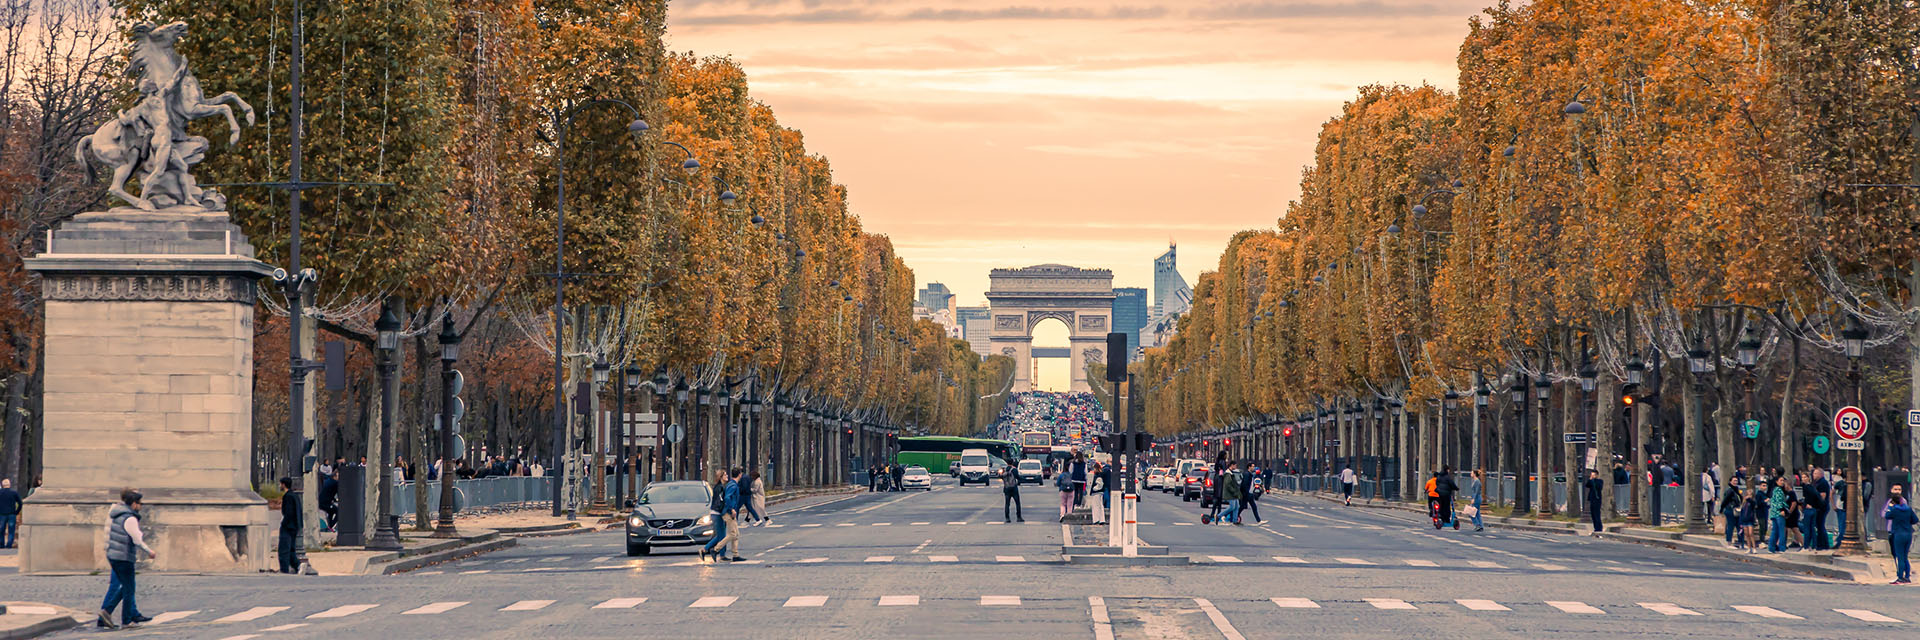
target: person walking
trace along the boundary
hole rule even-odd
[[[1730,482],[1719,502],[1725,536],[1725,542],[1729,547],[1733,547],[1736,533],[1739,527],[1739,513],[1743,505],[1742,502],[1739,481],[1737,477],[1734,482]]]
[[[1699,487],[1703,508],[1702,513],[1711,514],[1716,512],[1715,507],[1719,492],[1718,479],[1719,465],[1715,462],[1709,465],[1708,469],[1701,473]]]
[[[902,482],[905,470],[904,466],[897,464],[891,465],[890,472],[890,491],[903,491]]]
[[[710,490],[709,516],[716,524],[716,531],[708,543],[700,550],[699,557],[703,560],[719,557],[715,550],[724,544],[724,539],[731,529],[724,515],[727,510],[726,501],[727,475],[725,470],[716,470]]]
[[[878,471],[875,466],[871,465],[866,468],[868,483],[868,490],[870,493],[875,491],[878,478]]]
[[[279,486],[282,492],[281,501],[281,519],[278,538],[278,552],[279,572],[285,574],[297,574],[299,570],[298,545],[302,530],[302,510],[299,491],[295,489],[292,477],[282,477],[279,481]]]
[[[1813,550],[1827,550],[1832,548],[1826,521],[1832,509],[1832,486],[1823,469],[1817,467],[1812,470],[1812,490],[1813,498],[1810,505],[1813,511],[1812,526]]]
[[[111,508],[107,525],[107,541],[106,556],[111,568],[109,588],[97,617],[96,626],[102,628],[117,628],[124,625],[136,625],[152,619],[139,613],[135,599],[136,587],[136,563],[139,551],[145,551],[149,559],[158,555],[146,545],[140,525],[139,513],[143,506],[143,495],[130,487],[120,493],[120,502]],[[116,624],[110,616],[117,606],[121,611],[121,622]]]
[[[1072,463],[1071,472],[1074,488],[1073,504],[1076,508],[1083,504],[1088,484],[1087,461],[1085,453],[1078,453]]]
[[[1262,523],[1263,521],[1258,512],[1257,501],[1264,493],[1266,486],[1266,482],[1262,475],[1260,467],[1256,465],[1248,475],[1242,487],[1243,496],[1241,501],[1240,510],[1243,514],[1250,510],[1257,523]]]
[[[1756,526],[1760,516],[1766,508],[1764,499],[1755,484],[1756,489],[1746,491],[1740,502],[1738,509],[1738,524],[1740,531],[1737,548],[1742,548],[1749,554],[1755,553],[1759,546],[1759,541],[1756,535]],[[1742,489],[1737,487],[1736,492]]]
[[[1468,491],[1470,501],[1469,516],[1476,532],[1483,531],[1484,527],[1481,511],[1484,499],[1484,484],[1485,474],[1483,469],[1476,468],[1471,472]]]
[[[1076,484],[1073,480],[1069,465],[1063,461],[1060,469],[1055,473],[1054,482],[1056,488],[1060,495],[1059,521],[1063,522],[1073,509]]]
[[[1108,498],[1110,485],[1107,481],[1108,474],[1106,466],[1094,461],[1091,476],[1090,491],[1097,493],[1100,499],[1092,502],[1092,524],[1106,524],[1106,508],[1110,506]]]
[[[1339,477],[1342,486],[1343,502],[1345,506],[1351,506],[1351,500],[1357,480],[1357,475],[1350,465],[1345,465],[1342,470]]]
[[[765,489],[762,474],[757,470],[749,473],[750,483],[751,499],[748,505],[751,513],[756,519],[756,526],[763,526],[771,524],[772,520],[767,511]]]
[[[1896,562],[1896,579],[1890,584],[1899,585],[1910,584],[1912,575],[1910,563],[1908,558],[1912,545],[1915,525],[1920,523],[1920,518],[1902,494],[1902,488],[1897,484],[1891,486],[1889,499],[1880,516],[1886,521],[1890,551]]]
[[[1219,494],[1215,501],[1221,503],[1224,510],[1214,522],[1214,524],[1225,524],[1240,525],[1240,512],[1241,502],[1244,495],[1242,488],[1242,482],[1244,475],[1240,470],[1237,462],[1228,464],[1227,470],[1217,483]]]
[[[1586,507],[1591,519],[1593,530],[1590,535],[1596,537],[1604,531],[1601,506],[1603,502],[1604,486],[1597,469],[1588,469],[1586,479],[1583,483]]]
[[[1451,524],[1453,529],[1459,530],[1459,523],[1453,511],[1453,497],[1459,489],[1452,477],[1450,465],[1443,465],[1437,475],[1435,481],[1435,491],[1441,515],[1444,519],[1446,524]]]
[[[1790,509],[1786,490],[1770,481],[1765,481],[1762,486],[1767,495],[1767,513],[1769,528],[1768,549],[1769,553],[1780,553],[1787,548],[1787,526],[1784,518]]]
[[[1020,483],[1018,474],[1013,466],[1010,465],[1002,468],[1000,478],[1003,494],[1003,522],[1024,522],[1019,489]]]
[[[1849,488],[1840,469],[1836,468],[1831,475],[1831,486],[1829,508],[1835,514],[1836,526],[1834,531],[1836,539],[1843,536],[1847,530],[1847,492]],[[1866,542],[1863,536],[1862,543]]]
[[[18,543],[17,533],[18,519],[23,507],[23,501],[21,495],[13,489],[11,479],[0,479],[0,548],[15,548]]]
[[[738,554],[741,536],[741,516],[745,499],[742,486],[744,477],[743,469],[735,468],[730,471],[725,491],[725,510],[722,515],[722,521],[726,526],[727,534],[721,547],[722,557],[729,562],[740,562],[746,559]]]

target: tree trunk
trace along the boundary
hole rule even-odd
[[[1789,368],[1781,390],[1779,425],[1778,452],[1779,457],[1776,466],[1783,468],[1793,468],[1793,455],[1797,434],[1798,413],[1795,404],[1795,395],[1801,367],[1802,341],[1790,334],[1788,338],[1791,342],[1789,358]]]
[[[1696,382],[1695,378],[1701,374],[1690,374],[1685,384],[1682,427],[1683,464],[1680,470],[1684,509],[1683,516],[1683,527],[1692,532],[1702,523],[1702,502],[1697,479],[1691,482],[1685,481],[1684,476],[1699,473],[1704,467],[1704,446],[1703,439],[1704,423],[1704,392],[1700,387],[1704,381]]]
[[[378,519],[381,515],[378,508],[379,470],[383,460],[381,413],[385,399],[378,383],[367,385],[368,398],[363,415],[367,437],[365,445],[365,481],[363,485],[363,522],[362,530],[369,540],[376,529]]]
[[[1582,498],[1578,491],[1580,480],[1583,476],[1584,460],[1580,458],[1579,451],[1583,448],[1578,445],[1566,443],[1563,436],[1561,452],[1563,462],[1561,471],[1566,498],[1566,513],[1578,521],[1582,516],[1584,506]],[[1583,394],[1577,383],[1561,383],[1561,413],[1560,430],[1563,435],[1582,431],[1579,419],[1583,404],[1580,400]]]
[[[429,504],[429,472],[434,462],[439,461],[440,450],[435,444],[437,433],[431,427],[432,418],[429,414],[429,398],[438,396],[429,392],[433,385],[430,381],[440,377],[429,369],[429,363],[437,360],[429,357],[426,333],[414,337],[414,398],[411,424],[400,432],[408,435],[408,442],[412,443],[414,472],[411,478],[415,518],[414,527],[415,531],[431,531],[435,520],[432,514],[438,504]],[[452,468],[450,461],[441,461],[441,473],[451,472]]]
[[[1617,503],[1613,498],[1615,485],[1612,472],[1612,460],[1616,447],[1614,424],[1610,417],[1614,415],[1614,406],[1618,393],[1618,381],[1603,371],[1597,380],[1591,420],[1591,432],[1596,440],[1592,445],[1597,451],[1592,468],[1599,472],[1602,488],[1603,514],[1609,518],[1616,518],[1620,515]]]
[[[30,487],[25,469],[26,449],[23,430],[25,409],[25,393],[29,376],[28,372],[17,372],[7,378],[5,405],[4,432],[4,449],[0,449],[0,477],[11,478],[15,487],[25,494]]]

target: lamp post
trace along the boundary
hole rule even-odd
[[[1539,432],[1536,453],[1537,459],[1533,462],[1537,467],[1537,486],[1536,506],[1541,513],[1553,513],[1556,507],[1551,496],[1551,479],[1547,469],[1551,457],[1548,453],[1550,445],[1546,437],[1552,387],[1552,382],[1547,379],[1548,361],[1543,357],[1540,377],[1534,380],[1533,384],[1537,413],[1535,430]],[[1569,504],[1573,503],[1577,497],[1569,494]]]
[[[1846,493],[1848,517],[1838,550],[1849,553],[1864,553],[1866,549],[1863,543],[1863,528],[1868,516],[1863,512],[1861,492],[1857,489],[1862,485],[1862,449],[1854,452],[1851,456],[1849,476],[1854,484]],[[1856,407],[1863,403],[1860,365],[1865,353],[1865,342],[1869,334],[1856,315],[1849,314],[1847,328],[1840,332],[1849,366],[1848,376],[1853,390],[1853,403]]]
[[[672,406],[668,401],[668,397],[672,390],[672,382],[663,365],[656,372],[653,378],[651,391],[654,396],[653,406],[658,420],[658,432],[654,438],[654,451],[655,467],[648,482],[671,479],[667,476],[669,447],[666,439],[666,429],[671,423],[670,419]]]
[[[631,112],[634,118],[627,127],[629,133],[638,137],[650,129],[637,108],[624,101],[616,99],[594,99],[563,109],[552,109],[551,115],[555,132],[556,196],[556,244],[554,256],[554,306],[552,310],[554,367],[553,372],[554,422],[551,440],[554,478],[551,495],[551,516],[561,516],[564,491],[560,477],[565,476],[564,458],[567,448],[568,414],[564,385],[564,286],[570,276],[564,266],[566,193],[565,184],[565,141],[575,115],[586,107],[607,104],[618,105]],[[687,171],[698,170],[696,161]],[[689,153],[688,162],[694,162]]]
[[[1532,469],[1528,452],[1530,452],[1527,424],[1527,379],[1524,374],[1516,373],[1509,391],[1512,407],[1517,417],[1516,424],[1517,429],[1515,450],[1517,454],[1516,490],[1514,494],[1514,514],[1523,514],[1531,511],[1532,485]]]
[[[456,394],[456,387],[459,383],[460,373],[453,368],[460,355],[461,337],[455,330],[451,311],[443,317],[441,332],[438,339],[441,349],[442,380],[441,409],[441,468],[440,472],[441,488],[439,511],[433,536],[437,538],[453,538],[458,537],[454,522],[454,484],[455,434],[456,422],[461,412],[455,407],[460,401]]]
[[[379,383],[382,395],[381,419],[381,453],[377,477],[378,487],[376,503],[376,526],[374,536],[366,545],[366,549],[383,551],[400,550],[402,546],[397,530],[397,517],[392,514],[393,470],[393,435],[396,398],[394,376],[398,366],[394,356],[398,348],[401,324],[389,300],[376,323]]]
[[[1748,420],[1754,420],[1754,391],[1757,384],[1756,370],[1758,353],[1762,344],[1750,325],[1745,331],[1744,339],[1738,343],[1736,351],[1739,365],[1746,373],[1742,378],[1744,412]],[[1750,444],[1749,457],[1751,461],[1755,457],[1752,448],[1757,445]]]
[[[1482,415],[1488,406],[1491,390],[1487,385],[1483,375],[1477,371],[1474,374],[1474,395],[1471,457],[1473,469],[1480,469],[1485,465],[1481,453],[1482,435]]]
[[[592,448],[592,462],[593,470],[591,474],[583,473],[583,479],[592,479],[593,503],[604,505],[606,496],[605,453],[608,449],[605,442],[601,440],[599,427],[595,423],[602,415],[599,402],[600,392],[609,381],[612,366],[602,356],[592,367],[592,377],[593,381],[590,411],[587,424],[593,427],[589,430],[586,439]]]
[[[634,426],[625,410],[626,401],[629,394],[636,392],[642,383],[643,371],[635,364],[630,364],[622,370],[621,390],[616,405],[616,411],[619,415],[620,458],[624,461],[625,473],[621,474],[617,499],[623,510],[638,488],[636,480],[638,463],[637,452],[632,431]]]
[[[1637,421],[1635,395],[1630,392],[1622,394],[1623,413],[1628,443],[1629,485],[1629,500],[1627,518],[1631,521],[1641,518],[1642,485],[1646,480],[1644,465],[1646,443],[1641,439]],[[1647,366],[1638,354],[1630,354],[1625,366],[1628,386],[1636,393],[1645,382]],[[1649,524],[1658,524],[1657,518]]]
[[[1703,341],[1705,328],[1701,328],[1692,348],[1687,351],[1688,364],[1691,379],[1689,387],[1691,395],[1690,401],[1696,423],[1684,424],[1683,451],[1684,469],[1691,470],[1703,468],[1698,458],[1702,452],[1699,421],[1705,421],[1704,406],[1705,376],[1712,369],[1711,352],[1707,350]],[[1689,533],[1710,533],[1710,528],[1705,522],[1700,492],[1696,491],[1684,491],[1684,528]]]

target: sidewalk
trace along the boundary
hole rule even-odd
[[[1600,538],[1662,547],[1682,552],[1715,557],[1826,578],[1866,583],[1883,583],[1893,575],[1893,559],[1881,555],[1859,556],[1837,556],[1830,552],[1812,552],[1779,554],[1749,553],[1724,546],[1724,538],[1716,534],[1688,534],[1615,521],[1603,523],[1605,528]],[[1591,532],[1587,521],[1576,522],[1518,517],[1482,516],[1486,526],[1542,533],[1585,535]],[[1426,520],[1425,504],[1417,506],[1397,501],[1374,501],[1367,503],[1356,500],[1352,506],[1403,512],[1420,516],[1415,522]],[[1340,503],[1340,497],[1330,493],[1317,492],[1302,494],[1330,502]]]
[[[0,640],[18,640],[30,638],[71,628],[92,620],[91,616],[79,611],[42,603],[10,601],[0,601]]]

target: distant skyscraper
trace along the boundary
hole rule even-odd
[[[1177,270],[1176,257],[1176,245],[1170,244],[1168,251],[1154,260],[1154,290],[1151,313],[1141,336],[1142,346],[1155,347],[1164,345],[1177,328],[1177,318],[1190,309],[1193,296],[1192,290]]]
[[[1112,307],[1113,330],[1128,334],[1128,354],[1132,354],[1141,346],[1140,331],[1148,323],[1148,293],[1145,288],[1114,288],[1115,297]]]
[[[991,331],[989,307],[958,307],[956,317],[961,328],[964,339],[968,342],[971,349],[978,355],[985,356],[990,354],[990,337]]]
[[[929,284],[918,292],[918,305],[930,312],[936,312],[942,310],[952,311],[951,305],[954,297],[950,290],[942,283],[934,282]]]

